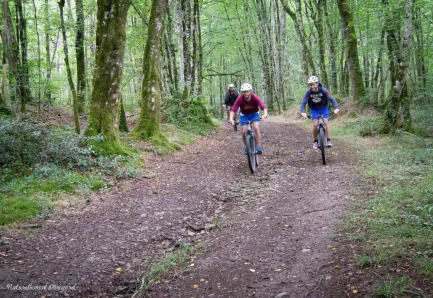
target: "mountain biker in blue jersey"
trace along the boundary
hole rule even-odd
[[[231,110],[230,115],[229,122],[234,126],[234,121],[233,119],[236,111],[240,108],[240,120],[241,130],[243,138],[244,144],[246,143],[245,136],[245,132],[247,131],[248,127],[247,128],[248,121],[252,121],[252,128],[254,132],[256,139],[256,150],[258,154],[262,154],[261,142],[261,138],[259,126],[260,119],[259,110],[263,110],[263,114],[262,118],[263,120],[267,118],[267,108],[261,100],[256,94],[252,93],[252,86],[248,83],[244,83],[241,87],[242,94],[237,98]],[[246,148],[243,153],[246,155]]]
[[[329,107],[328,109],[329,100],[331,100],[334,108],[334,114],[338,114],[339,110],[338,104],[336,100],[330,93],[327,89],[323,87],[319,80],[317,76],[311,76],[308,80],[309,88],[306,93],[301,104],[300,109],[301,115],[307,119],[306,109],[306,105],[308,104],[312,118],[313,126],[313,140],[314,138],[313,148],[316,149],[318,148],[318,134],[317,130],[319,115],[323,115],[324,121],[326,128],[327,139],[326,146],[331,147],[332,145],[330,137],[330,127],[328,119],[329,117]]]

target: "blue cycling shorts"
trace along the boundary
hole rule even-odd
[[[260,122],[260,115],[257,111],[257,113],[245,115],[243,114],[240,115],[240,125],[243,126],[247,125],[248,123],[248,121],[256,122]]]
[[[310,111],[312,118],[310,119],[314,120],[318,120],[319,119],[319,115],[323,115],[323,118],[328,119],[329,117],[329,109],[327,105],[325,108],[318,110],[310,109]]]

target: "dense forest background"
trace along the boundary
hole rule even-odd
[[[429,0],[249,0],[210,1],[206,0],[111,0],[58,0],[3,0],[1,18],[1,47],[2,67],[0,109],[0,226],[36,217],[49,218],[60,192],[63,199],[96,190],[109,188],[118,179],[134,177],[143,165],[140,155],[144,150],[164,155],[193,142],[193,134],[207,134],[218,127],[217,120],[225,117],[222,98],[230,82],[239,87],[244,82],[249,82],[273,115],[282,114],[293,118],[307,87],[307,77],[317,75],[323,84],[337,99],[346,113],[345,123],[334,134],[357,142],[360,136],[380,138],[394,149],[389,150],[379,146],[363,155],[373,166],[364,172],[383,189],[383,195],[371,206],[359,207],[370,210],[354,217],[350,228],[359,232],[355,238],[366,241],[365,254],[361,255],[360,266],[391,263],[404,256],[417,254],[418,274],[433,276],[432,232],[433,222],[432,180],[433,117],[432,98],[428,88],[433,82],[433,2]],[[379,252],[375,241],[389,245]],[[386,209],[395,213],[380,213]]]
[[[159,3],[163,10],[160,17],[164,27],[156,41],[161,60],[156,69],[160,76],[162,103],[174,98],[184,101],[190,96],[201,97],[214,116],[222,117],[221,98],[229,83],[251,82],[255,92],[263,98],[270,109],[280,113],[293,101],[298,101],[305,90],[307,77],[314,74],[320,77],[322,83],[340,98],[351,96],[362,106],[371,106],[387,115],[385,131],[404,126],[409,132],[414,129],[411,122],[410,102],[430,100],[426,88],[431,80],[430,70],[432,62],[428,50],[431,46],[432,6],[429,1],[416,0],[410,1],[284,1],[171,1]],[[115,75],[119,77],[119,92],[127,111],[139,106],[143,100],[143,79],[149,72],[147,61],[159,55],[146,57],[145,46],[154,36],[149,37],[152,1],[131,2],[127,1],[116,1],[110,4],[93,1],[42,2],[2,1],[2,48],[3,66],[1,102],[17,115],[25,112],[27,104],[42,106],[72,106],[76,100],[76,114],[82,114],[98,108],[93,103],[99,97],[107,96],[103,90],[96,91],[98,67],[110,60],[112,53],[118,52],[117,62],[121,64]],[[114,12],[113,21],[104,29],[102,10]],[[112,11],[115,5],[125,5],[118,12]],[[102,56],[98,61],[98,50]]]

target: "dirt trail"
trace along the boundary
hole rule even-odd
[[[29,234],[3,233],[2,241],[8,243],[0,246],[0,297],[115,297],[130,297],[137,285],[137,279],[150,262],[173,250],[181,243],[194,243],[200,239],[203,244],[203,252],[194,259],[194,266],[179,276],[171,276],[153,287],[148,297],[274,297],[281,293],[280,297],[330,297],[325,286],[311,292],[320,283],[332,279],[334,267],[339,261],[338,236],[341,217],[351,200],[351,190],[356,185],[343,156],[343,150],[336,141],[333,148],[328,150],[329,166],[321,166],[319,153],[312,149],[310,132],[289,123],[268,121],[261,124],[264,151],[257,174],[250,175],[242,150],[240,134],[225,126],[218,134],[200,139],[197,144],[168,157],[148,156],[149,167],[144,175],[138,179],[122,182],[108,193],[97,193],[88,205],[74,214],[57,216],[44,223],[42,229]],[[333,297],[346,297],[345,288],[332,290]],[[215,222],[224,223],[224,228],[212,228]]]

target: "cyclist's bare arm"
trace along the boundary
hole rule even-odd
[[[233,126],[234,124],[234,115],[235,113],[231,110],[230,112],[229,121]]]

